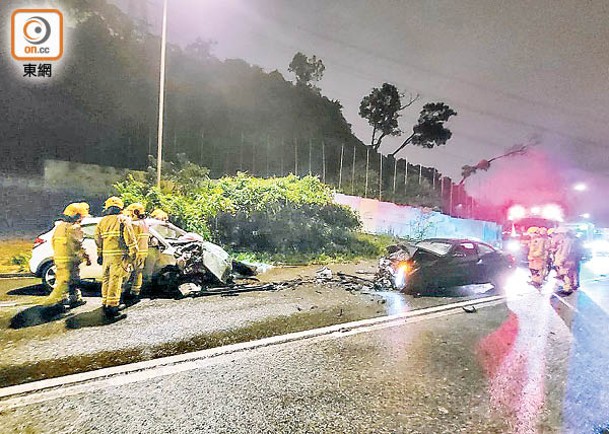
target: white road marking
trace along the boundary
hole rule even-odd
[[[463,312],[461,308],[476,305],[478,309],[500,304],[510,299],[516,299],[539,294],[536,289],[511,296],[492,296],[414,310],[399,314],[352,322],[248,342],[172,356],[141,362],[108,368],[13,386],[0,389],[0,412],[14,408],[85,393],[102,388],[123,385],[148,380],[181,372],[194,370],[247,356],[251,350],[305,340],[318,339],[334,339],[403,325],[405,321],[416,322]],[[559,297],[570,309],[575,308]],[[584,283],[598,280],[588,279]]]
[[[227,358],[243,357],[250,350],[316,338],[323,339],[333,339],[403,325],[405,321],[415,322],[463,312],[462,307],[476,305],[478,309],[503,303],[506,298],[502,296],[492,296],[409,311],[405,313],[352,322],[248,342],[172,356],[141,362],[108,368],[13,386],[0,389],[0,412],[10,409],[83,393],[102,388],[127,384],[192,370],[222,362]]]

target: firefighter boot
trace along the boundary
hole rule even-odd
[[[86,304],[86,300],[83,300],[81,291],[77,288],[75,284],[70,284],[69,291],[69,296],[67,300],[67,304],[68,308],[72,309]]]
[[[125,308],[130,307],[140,302],[140,298],[139,294],[136,294],[131,291],[126,291],[123,295],[123,299],[124,303],[125,304],[120,306],[125,306]]]
[[[126,318],[127,314],[119,311],[120,307],[125,305],[120,305],[122,306],[104,306],[102,307],[104,315],[106,319],[112,322],[115,322]]]

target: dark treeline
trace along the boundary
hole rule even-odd
[[[148,154],[156,154],[156,138],[160,39],[105,0],[63,0],[56,3],[68,17],[68,43],[65,57],[55,70],[55,78],[43,85],[35,85],[36,79],[15,79],[20,73],[4,51],[0,57],[0,144],[2,151],[0,170],[5,173],[40,175],[44,159],[57,159],[144,170],[148,163]],[[220,61],[212,53],[213,43],[198,40],[184,48],[172,45],[168,46],[164,146],[164,159],[171,160],[183,153],[191,161],[210,168],[213,178],[243,169],[259,176],[314,173],[348,193],[364,194],[367,147],[351,133],[351,127],[343,117],[340,102],[328,99],[314,89],[287,81],[277,70],[269,73],[240,59]],[[399,160],[396,180],[394,159],[384,160],[382,182],[379,186],[379,154],[371,150],[367,192],[369,197],[377,197],[381,186],[384,198],[398,202],[435,206],[439,205],[440,188],[439,175],[433,168],[422,168],[420,183],[418,166],[409,165],[409,180],[404,182],[405,161]],[[11,8],[20,6],[19,2],[11,2]],[[357,162],[353,171],[353,152]]]
[[[5,52],[0,58],[0,88],[3,114],[0,129],[5,156],[0,163],[3,170],[24,172],[40,170],[42,159],[53,158],[133,168],[145,168],[149,149],[155,153],[158,91],[159,38],[146,32],[115,7],[102,0],[86,1],[65,1],[59,3],[70,16],[78,19],[77,27],[69,29],[66,55],[50,85],[33,85],[36,79],[16,80],[18,74]],[[165,134],[166,156],[170,159],[178,153],[186,153],[192,160],[213,167],[229,153],[232,160],[238,159],[242,140],[252,144],[269,142],[275,148],[294,141],[325,140],[330,148],[340,143],[364,147],[351,133],[350,127],[343,117],[340,104],[287,81],[277,72],[268,73],[241,60],[219,61],[211,55],[209,42],[199,40],[184,49],[174,46],[168,48],[167,68]]]

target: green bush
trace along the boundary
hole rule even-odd
[[[19,266],[20,271],[21,270],[25,269],[28,263],[29,259],[29,257],[24,254],[15,254],[17,255],[13,255],[10,259],[10,264],[12,265]]]
[[[268,212],[264,210],[251,212],[221,213],[216,220],[215,234],[218,241],[236,251],[248,251],[290,255],[300,253],[318,253],[335,254],[343,252],[349,249],[354,238],[353,231],[359,227],[359,220],[348,210],[333,204],[326,205],[285,203],[275,202],[270,208],[273,212]]]
[[[333,203],[333,190],[316,177],[310,176],[299,178],[293,175],[284,177],[263,179],[240,173],[233,177],[224,177],[217,180],[208,179],[208,171],[182,158],[177,165],[164,163],[164,179],[160,189],[153,185],[154,173],[152,167],[147,174],[131,174],[122,182],[114,185],[126,203],[143,202],[149,211],[159,207],[169,213],[173,222],[187,230],[199,233],[205,237],[225,246],[234,252],[249,252],[285,257],[320,255],[348,257],[377,250],[369,242],[358,238],[355,232],[361,225],[359,218],[350,208]]]

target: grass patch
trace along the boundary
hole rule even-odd
[[[201,335],[175,342],[156,345],[148,348],[135,348],[126,350],[98,352],[91,354],[73,356],[18,365],[0,367],[0,387],[4,387],[34,381],[143,361],[244,342],[332,325],[370,318],[370,313],[343,311],[340,307],[330,309],[308,312],[299,312],[289,316],[283,316],[255,322],[241,328]]]
[[[376,259],[386,253],[386,247],[392,244],[405,241],[396,237],[388,235],[378,235],[362,233],[356,233],[349,250],[333,253],[324,253],[326,252],[305,254],[300,253],[288,254],[274,254],[255,252],[232,252],[231,255],[236,259],[241,261],[266,263],[276,265],[326,265],[332,263],[344,263],[366,259]]]
[[[29,240],[18,239],[16,240],[2,240],[0,243],[0,273],[12,273],[28,271],[28,262],[31,257],[32,242]]]

